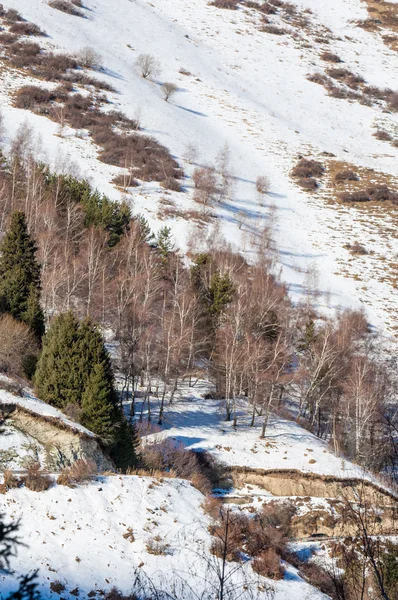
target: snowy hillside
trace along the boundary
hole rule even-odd
[[[63,598],[85,597],[101,597],[103,591],[115,586],[127,594],[131,589],[138,572],[144,581],[147,576],[154,585],[175,594],[181,590],[186,598],[211,595],[217,577],[214,564],[208,550],[211,539],[207,529],[210,521],[200,508],[205,498],[188,482],[176,479],[156,479],[148,477],[117,477],[102,477],[86,486],[70,489],[58,486],[39,494],[25,489],[8,492],[7,496],[0,496],[1,512],[14,519],[21,518],[21,536],[27,547],[20,550],[17,558],[11,562],[15,573],[10,577],[0,575],[1,594],[5,595],[15,587],[15,575],[39,568],[41,598],[57,598],[61,592]],[[235,573],[232,580],[237,589],[248,581],[254,590],[263,588],[258,597],[267,600],[273,597],[277,600],[325,598],[326,597],[302,581],[292,568],[288,569],[285,581],[273,582],[268,594],[263,580],[253,573],[249,566]],[[196,591],[191,597],[188,585]]]
[[[342,67],[362,77],[369,88],[398,90],[398,61],[396,52],[386,42],[388,31],[357,26],[369,18],[367,2],[359,0],[294,0],[292,17],[280,10],[266,18],[270,24],[262,29],[260,12],[242,1],[236,10],[222,10],[203,0],[158,0],[154,3],[143,0],[86,0],[81,18],[52,9],[45,0],[6,0],[3,6],[18,9],[24,17],[40,26],[49,35],[39,43],[56,51],[75,52],[88,45],[102,54],[103,70],[95,76],[111,84],[117,92],[107,94],[114,108],[140,120],[144,133],[148,133],[170,149],[187,176],[183,183],[186,193],[166,192],[154,183],[140,182],[140,186],[128,190],[127,197],[136,211],[145,214],[156,232],[165,223],[172,227],[177,245],[184,251],[192,235],[198,244],[206,229],[213,237],[217,229],[236,247],[250,256],[253,238],[267,222],[271,205],[276,205],[278,259],[294,299],[302,299],[311,278],[326,295],[318,300],[322,305],[365,306],[372,324],[394,331],[393,314],[397,307],[394,264],[398,248],[395,237],[390,235],[396,219],[395,208],[374,202],[371,207],[341,204],[336,198],[336,187],[329,175],[335,162],[361,172],[361,180],[368,183],[388,182],[394,192],[398,147],[374,137],[376,130],[384,130],[394,141],[398,128],[398,116],[382,101],[358,102],[354,99],[331,97],[323,86],[308,80],[308,75],[323,74],[330,65],[320,56],[328,52],[341,57]],[[13,107],[10,93],[33,79],[8,69],[2,70],[1,102],[8,136],[14,134],[19,124],[28,120],[34,127],[42,154],[59,169],[69,170],[71,162],[102,191],[117,199],[122,194],[109,182],[121,169],[98,162],[96,148],[80,133],[67,127],[60,138],[58,125],[44,117]],[[183,215],[202,208],[192,200],[192,173],[195,165],[213,165],[217,155],[226,143],[230,149],[234,188],[229,197],[215,203],[205,228]],[[288,175],[300,155],[319,158],[329,170],[317,193],[303,192]],[[142,79],[134,63],[141,53],[150,53],[160,62],[161,72],[151,80]],[[270,177],[271,192],[261,197],[254,183],[260,174]],[[173,81],[179,89],[168,103],[162,98],[161,83]],[[357,242],[366,248],[366,254],[353,256],[345,245]],[[267,27],[283,30],[280,35],[267,31]]]

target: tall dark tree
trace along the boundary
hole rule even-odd
[[[81,424],[97,434],[105,442],[111,443],[114,439],[114,433],[113,429],[115,408],[112,402],[113,390],[103,364],[95,364],[83,393],[81,402],[82,410]]]
[[[80,322],[71,311],[56,316],[43,339],[43,349],[37,365],[35,376],[36,392],[41,399],[61,409],[71,405],[77,405],[81,410],[80,422],[99,437],[104,445],[108,446],[118,467],[124,470],[136,463],[136,448],[137,442],[135,430],[126,420],[117,403],[111,361],[100,332],[90,320]]]
[[[15,318],[27,324],[40,339],[44,332],[44,316],[40,304],[40,267],[36,258],[37,249],[34,242],[28,232],[24,212],[16,212],[12,215],[10,227],[0,246],[0,311],[9,313]]]

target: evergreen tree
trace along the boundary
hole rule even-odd
[[[99,363],[94,366],[82,396],[81,405],[83,410],[81,420],[81,424],[98,435],[103,442],[113,442],[113,427],[115,406],[112,403],[113,392],[111,383],[106,374],[106,370],[103,364]]]
[[[15,318],[29,325],[39,339],[44,333],[44,315],[39,303],[40,293],[40,267],[36,259],[37,248],[28,233],[24,212],[16,212],[12,215],[10,227],[0,246],[0,311],[9,313]]]
[[[81,323],[71,311],[62,314],[55,318],[43,340],[43,349],[37,367],[35,378],[35,383],[38,396],[45,401],[59,408],[64,408],[69,404],[82,405],[82,397],[89,383],[91,375],[97,365],[101,365],[104,375],[110,390],[110,401],[115,403],[114,383],[111,362],[100,332],[88,319]]]
[[[136,466],[138,462],[138,453],[137,449],[139,445],[138,433],[135,425],[129,423],[119,410],[119,425],[116,434],[116,440],[111,452],[111,456],[117,466],[124,472],[130,467]]]
[[[88,320],[81,322],[70,311],[55,318],[43,339],[43,348],[38,362],[34,380],[37,394],[43,400],[61,409],[73,404],[82,408],[80,422],[99,437],[104,445],[108,447],[118,467],[124,470],[137,463],[136,449],[138,442],[136,430],[126,420],[122,412],[118,407],[111,361],[98,328]]]
[[[164,225],[160,230],[157,237],[157,251],[161,258],[162,262],[166,263],[169,256],[174,250],[174,244],[172,240],[171,233],[171,228]]]
[[[84,390],[84,380],[86,376],[82,371],[85,366],[82,357],[80,324],[72,312],[67,312],[55,318],[43,339],[43,348],[38,362],[34,380],[38,396],[47,403],[62,409],[69,404],[80,404],[82,394]]]

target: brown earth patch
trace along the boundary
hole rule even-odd
[[[381,32],[384,43],[389,46],[392,50],[397,51],[398,49],[398,7],[396,3],[391,2],[384,0],[362,0],[366,4],[369,15],[369,18],[359,24],[360,26],[369,31],[376,31]]]

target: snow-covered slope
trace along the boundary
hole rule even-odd
[[[209,549],[211,539],[208,530],[210,521],[200,508],[205,498],[188,482],[176,479],[160,480],[148,477],[127,476],[103,477],[94,482],[74,489],[56,486],[41,494],[24,489],[13,490],[0,497],[0,511],[12,519],[21,518],[20,535],[26,546],[20,548],[17,558],[12,560],[12,566],[15,571],[10,577],[0,573],[0,597],[6,597],[8,592],[15,588],[15,575],[39,568],[40,593],[42,598],[75,598],[77,588],[82,599],[94,590],[94,597],[101,597],[101,591],[115,586],[126,593],[131,590],[138,571],[144,581],[147,576],[155,586],[184,598],[214,597],[211,587],[217,579]],[[270,582],[275,594],[267,594],[263,585],[265,581],[254,574],[247,564],[235,573],[232,580],[238,592],[246,578],[251,588],[251,597],[255,597],[258,589],[259,598],[281,600],[326,598],[301,580],[293,569],[289,568],[284,581]],[[160,554],[148,552],[148,543],[163,547]],[[236,570],[234,563],[226,569]]]
[[[217,204],[214,209],[218,219],[213,219],[226,239],[242,251],[251,250],[251,238],[267,221],[270,205],[275,204],[278,221],[277,237],[280,263],[294,298],[300,299],[305,291],[307,270],[316,268],[321,292],[331,293],[319,303],[348,306],[366,305],[371,322],[381,327],[392,325],[398,300],[391,292],[393,280],[384,273],[398,250],[396,239],[383,237],[383,229],[390,217],[372,224],[370,216],[364,219],[359,209],[328,205],[322,193],[312,197],[299,190],[288,177],[298,154],[313,155],[332,153],[337,159],[392,175],[396,174],[397,148],[372,136],[381,121],[393,132],[398,126],[397,114],[384,113],[381,106],[367,106],[328,96],[323,88],[307,80],[307,75],[325,68],[319,56],[321,51],[328,50],[340,55],[345,67],[363,76],[370,85],[398,89],[398,56],[384,44],[380,35],[357,27],[356,22],[367,18],[366,3],[359,0],[293,0],[300,11],[311,9],[308,28],[287,27],[290,34],[281,36],[260,32],[258,13],[241,5],[238,10],[220,10],[204,0],[113,0],[86,0],[85,19],[68,15],[48,7],[46,0],[6,0],[3,5],[15,8],[50,34],[44,43],[50,48],[74,52],[87,45],[102,53],[104,70],[99,76],[113,85],[118,93],[109,95],[115,106],[132,118],[140,111],[143,128],[170,149],[189,176],[194,166],[185,161],[187,145],[193,144],[197,149],[196,165],[213,164],[217,153],[227,143],[230,149],[235,186],[233,197]],[[23,84],[23,79],[3,71],[1,99],[9,136],[25,118],[33,124],[42,141],[40,147],[59,168],[67,168],[70,162],[77,163],[82,174],[91,178],[95,186],[114,197],[121,197],[109,182],[118,169],[97,162],[95,148],[69,130],[63,138],[56,136],[58,126],[42,117],[10,107],[9,92]],[[179,216],[159,219],[159,200],[165,195],[157,185],[145,183],[131,192],[130,198],[136,212],[144,212],[155,230],[165,223],[172,226],[178,246],[185,249],[189,236],[200,237],[194,223]],[[137,55],[149,52],[161,62],[162,72],[155,81],[142,80],[134,65]],[[169,195],[178,211],[199,210],[191,197],[192,184],[189,178],[185,182],[188,193]],[[366,244],[370,255],[353,260],[343,244],[354,239]],[[256,176],[265,174],[271,179],[271,193],[259,199],[255,186]],[[175,82],[180,90],[168,104],[162,98],[159,85],[165,81]],[[330,44],[315,39],[318,34],[330,39]]]
[[[195,394],[190,390],[182,400],[174,401],[172,406],[167,406],[162,430],[147,437],[151,441],[160,441],[168,437],[179,441],[188,449],[199,451],[204,450],[209,452],[225,465],[264,470],[297,470],[302,472],[344,478],[371,478],[370,474],[351,462],[333,454],[327,443],[301,427],[296,422],[270,415],[264,440],[260,438],[264,417],[256,417],[254,427],[251,426],[251,411],[246,401],[241,401],[237,411],[237,426],[231,421],[225,421],[225,402],[221,401],[201,398],[199,393]],[[153,403],[152,412],[156,414],[156,407]]]

